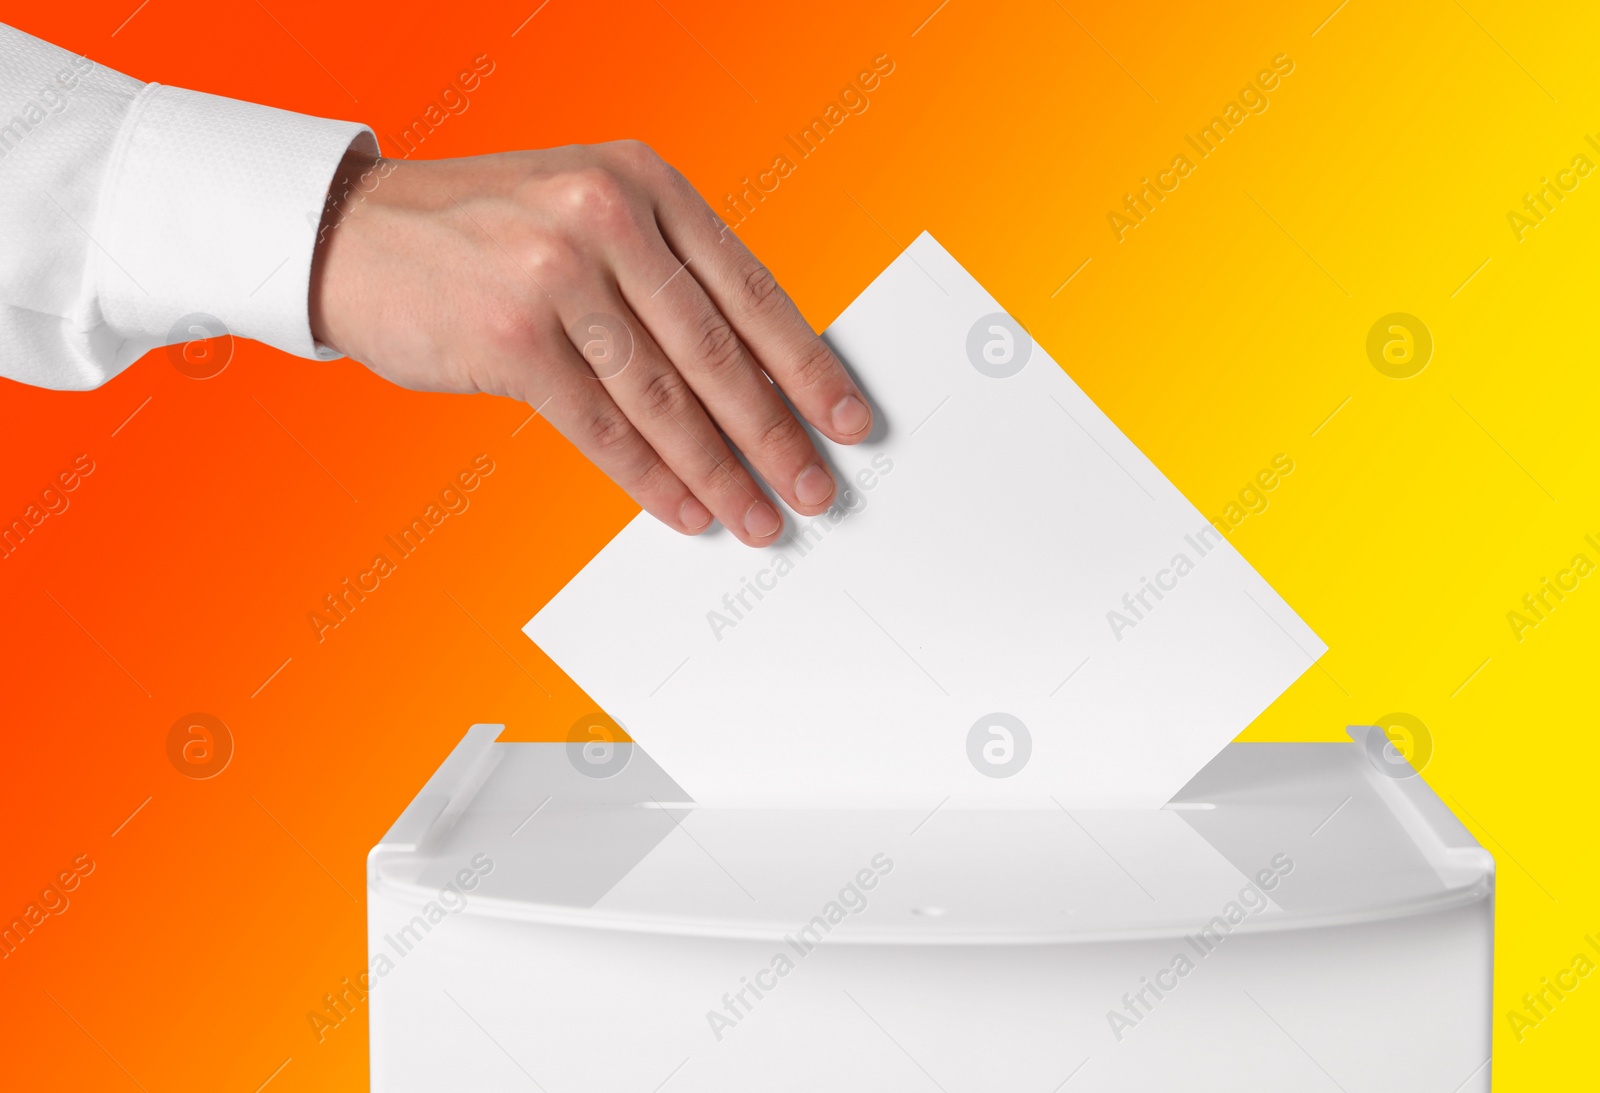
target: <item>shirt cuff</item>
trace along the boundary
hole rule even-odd
[[[339,354],[315,344],[308,319],[310,270],[328,189],[344,154],[353,146],[376,156],[376,137],[362,124],[314,117],[193,91],[150,84],[141,92],[122,128],[94,220],[96,227],[89,272],[105,321],[128,341],[171,344],[195,337],[191,331],[213,319],[233,335],[255,339],[302,358],[335,359]]]

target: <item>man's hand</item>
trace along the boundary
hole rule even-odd
[[[848,445],[868,436],[873,418],[861,392],[770,274],[679,173],[639,142],[621,142],[427,162],[347,159],[333,188],[312,273],[310,313],[315,338],[411,389],[494,393],[532,404],[650,513],[683,533],[698,533],[716,518],[748,545],[769,544],[782,529],[779,513],[729,449],[724,433],[787,504],[807,516],[827,510],[836,492],[832,474],[772,384],[826,437]]]

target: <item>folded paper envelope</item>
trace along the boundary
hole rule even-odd
[[[1138,808],[1161,806],[1327,649],[1214,527],[930,235],[921,235],[825,332],[872,402],[878,423],[869,441],[847,448],[813,436],[836,470],[841,492],[829,513],[809,519],[787,511],[784,538],[759,551],[721,530],[686,538],[641,513],[529,622],[524,631],[636,739],[686,793],[704,805]]]

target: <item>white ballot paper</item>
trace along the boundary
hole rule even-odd
[[[808,519],[785,509],[786,533],[776,545],[755,551],[721,529],[685,538],[642,512],[530,621],[524,630],[700,804],[738,806],[1150,808],[1164,803],[1327,650],[1324,644],[1202,515],[930,235],[922,234],[846,310],[824,334],[871,400],[878,421],[870,441],[844,448],[812,434],[835,468],[841,492],[829,513]]]

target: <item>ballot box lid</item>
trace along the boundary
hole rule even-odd
[[[933,800],[924,809],[727,809],[696,806],[637,744],[581,745],[500,741],[503,725],[474,725],[369,856],[368,890],[539,926],[775,940],[826,927],[830,942],[881,944],[1037,944],[1308,928],[1352,924],[1439,911],[1492,900],[1494,862],[1378,727],[1351,727],[1349,743],[1232,743],[1162,809],[1081,811],[1056,804],[1006,810],[954,808]]]

